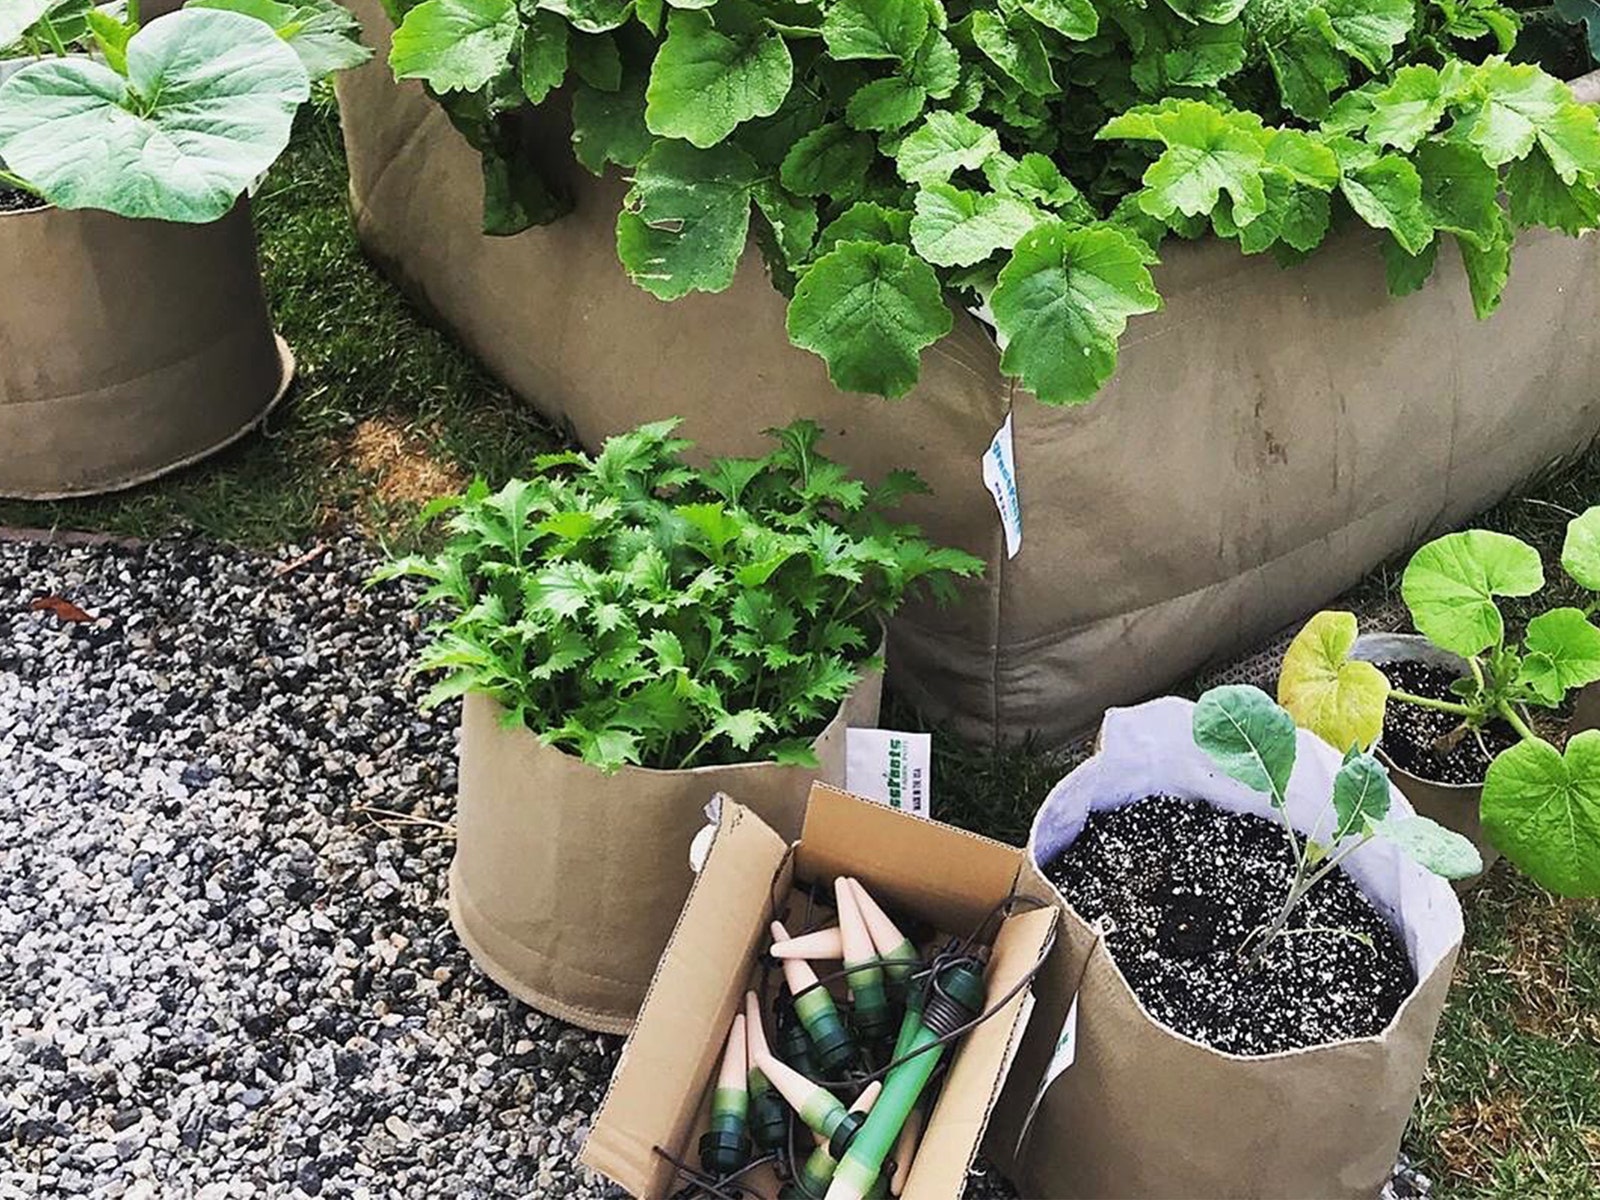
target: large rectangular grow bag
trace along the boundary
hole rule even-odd
[[[1585,446],[1600,427],[1600,239],[1523,234],[1500,312],[1477,322],[1453,247],[1421,293],[1399,301],[1387,296],[1375,235],[1363,228],[1334,238],[1305,264],[1288,270],[1215,239],[1168,243],[1155,277],[1166,307],[1130,323],[1115,378],[1089,406],[1048,410],[1000,374],[996,347],[982,325],[960,310],[952,334],[924,354],[919,386],[895,403],[834,390],[819,359],[787,342],[784,300],[750,246],[728,291],[663,303],[634,286],[616,259],[614,224],[626,183],[616,172],[597,180],[573,162],[555,104],[529,117],[527,148],[574,189],[575,213],[509,239],[482,236],[479,160],[417,84],[395,85],[385,61],[391,27],[377,0],[349,0],[378,55],[338,80],[357,232],[373,259],[517,391],[588,444],[644,420],[679,414],[703,453],[756,453],[763,429],[806,415],[825,425],[828,452],[869,477],[899,465],[919,470],[936,490],[906,510],[934,537],[986,557],[988,576],[955,609],[910,609],[891,625],[892,678],[903,693],[974,740],[1038,733],[1060,742],[1111,705],[1136,699],[1262,637],[1338,593],[1380,560],[1489,504],[1530,474]],[[1009,560],[980,460],[1011,409],[1024,541]]]

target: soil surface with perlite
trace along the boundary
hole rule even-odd
[[[1300,903],[1287,929],[1253,966],[1240,951],[1247,938],[1276,913],[1293,879],[1292,857],[1279,825],[1252,814],[1227,813],[1203,802],[1158,795],[1122,808],[1093,813],[1076,841],[1046,867],[1045,873],[1086,921],[1105,921],[1109,952],[1148,1012],[1162,1024],[1220,1051],[1255,1056],[1380,1033],[1415,986],[1415,973],[1404,948],[1386,922],[1342,869],[1331,873]]]
[[[0,213],[24,211],[42,207],[41,201],[36,197],[21,190],[0,186]]]
[[[1480,730],[1481,740],[1469,732],[1444,749],[1437,747],[1438,740],[1456,729],[1460,723],[1458,716],[1391,698],[1386,707],[1381,743],[1382,749],[1398,767],[1420,778],[1444,784],[1473,785],[1482,783],[1492,758],[1519,741],[1515,732],[1503,721],[1493,721]],[[1378,664],[1394,688],[1427,698],[1456,701],[1449,688],[1459,676],[1453,671],[1416,662],[1407,661]]]

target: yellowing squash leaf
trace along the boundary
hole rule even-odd
[[[1326,611],[1316,614],[1295,637],[1285,655],[1279,677],[1278,700],[1299,724],[1343,752],[1353,746],[1367,750],[1380,735],[1390,683],[1374,664],[1348,658],[1357,636],[1357,620],[1351,612]]]

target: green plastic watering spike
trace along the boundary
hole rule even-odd
[[[903,1055],[932,1047],[889,1070],[881,1093],[870,1115],[852,1138],[837,1167],[825,1200],[867,1200],[903,1127],[943,1055],[944,1048],[935,1044],[981,1015],[986,994],[982,965],[977,959],[960,959],[942,968],[929,981],[920,1020],[908,1036]]]

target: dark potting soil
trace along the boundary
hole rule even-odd
[[[1381,740],[1382,748],[1397,766],[1423,779],[1446,784],[1480,784],[1493,757],[1519,740],[1514,730],[1503,721],[1492,721],[1479,732],[1490,756],[1486,757],[1478,739],[1469,732],[1443,753],[1433,749],[1437,739],[1459,726],[1459,719],[1453,715],[1391,698],[1387,705]],[[1410,661],[1378,664],[1394,688],[1432,699],[1455,700],[1449,686],[1459,677],[1451,670]]]
[[[0,186],[0,212],[22,211],[33,208],[41,207],[41,203],[37,197],[20,190]]]
[[[1201,802],[1156,795],[1119,809],[1093,813],[1076,841],[1044,870],[1084,919],[1108,921],[1106,941],[1113,958],[1146,1009],[1163,1024],[1217,1050],[1243,1055],[1273,1053],[1382,1032],[1415,984],[1415,974],[1403,944],[1342,869],[1323,879],[1299,905],[1285,930],[1253,966],[1238,952],[1250,934],[1275,916],[1292,882],[1292,857],[1278,824],[1251,814],[1228,813]]]

